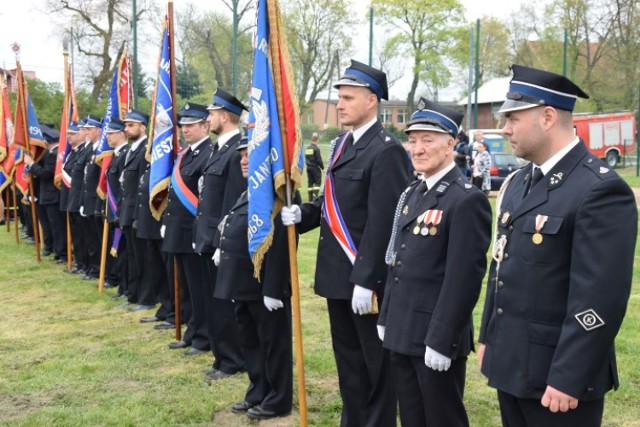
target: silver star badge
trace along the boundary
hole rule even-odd
[[[604,174],[608,172],[609,172],[609,168],[604,167],[600,167],[599,172],[601,173],[599,174]]]

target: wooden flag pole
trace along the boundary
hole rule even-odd
[[[6,188],[5,195],[5,213],[6,229],[8,234],[10,231],[10,222],[11,218],[10,213],[11,213],[9,203],[9,190],[10,189]]]
[[[18,245],[20,243],[18,227],[19,220],[18,219],[18,213],[17,196],[16,189],[17,191],[15,180],[15,174],[16,172],[14,170],[14,175],[12,185],[13,200],[14,216],[14,222],[15,240]]]
[[[101,251],[101,255],[99,277],[98,291],[101,293],[104,291],[104,281],[106,270],[107,249],[108,245],[108,239],[109,225],[107,220],[108,210],[108,203],[105,203],[105,217],[103,223],[102,244]]]
[[[177,261],[174,254],[173,259],[173,268],[174,290],[175,320],[175,331],[176,341],[181,341],[181,310],[180,303],[181,305],[180,294],[180,290]]]
[[[69,272],[72,268],[72,237],[70,223],[70,213],[66,211],[66,228],[67,250],[67,266]]]

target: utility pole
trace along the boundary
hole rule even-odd
[[[369,36],[369,60],[368,64],[369,66],[373,66],[373,39],[374,17],[374,12],[372,4],[370,7],[369,20],[370,27]]]
[[[237,89],[237,47],[238,25],[238,6],[239,0],[232,0],[233,14],[233,23],[232,46],[232,94],[236,97]]]
[[[138,109],[138,74],[137,39],[137,0],[132,0],[132,15],[133,19],[132,26],[133,50],[133,61],[132,65],[133,85],[133,105],[135,109]]]
[[[479,54],[480,32],[480,19],[477,19],[476,32],[475,55],[475,91],[474,114],[474,128],[478,128],[478,98],[479,76]]]

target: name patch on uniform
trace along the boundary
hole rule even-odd
[[[606,324],[599,315],[593,309],[589,309],[575,315],[575,317],[579,324],[588,332],[603,326]]]

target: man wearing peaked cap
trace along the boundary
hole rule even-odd
[[[206,106],[187,102],[178,115],[178,124],[181,128],[184,140],[187,145],[180,153],[175,162],[168,198],[168,205],[163,214],[161,233],[163,239],[162,250],[173,255],[176,261],[181,285],[184,318],[187,323],[187,329],[181,341],[168,343],[171,349],[192,347],[183,354],[191,356],[201,354],[211,351],[207,319],[207,299],[213,298],[207,287],[208,279],[203,269],[203,258],[194,249],[192,231],[199,204],[198,195],[198,185],[206,164],[213,151],[212,141],[209,136],[209,124],[207,120],[209,113]]]
[[[402,426],[468,426],[469,422],[463,402],[467,358],[473,346],[472,312],[479,296],[486,267],[486,252],[489,246],[491,230],[491,210],[487,197],[467,181],[454,162],[455,140],[463,114],[422,98],[406,129],[413,165],[420,176],[402,195],[397,205],[392,237],[388,247],[386,261],[389,266],[383,303],[378,323],[379,338],[391,353],[390,359],[398,397]]]
[[[214,241],[218,225],[225,214],[231,209],[248,185],[239,166],[241,155],[237,149],[242,137],[239,128],[240,117],[243,111],[249,110],[237,98],[222,89],[218,88],[214,95],[211,104],[207,107],[209,131],[218,136],[213,145],[213,152],[206,163],[199,184],[199,201],[193,228],[193,243],[195,251],[201,255],[202,272],[207,281],[201,284],[202,299],[206,304],[205,310],[211,348],[214,358],[212,373],[208,374],[208,379],[219,379],[237,372],[244,370],[244,359],[239,343],[233,304],[230,299],[215,298],[217,268],[212,259],[217,247]]]
[[[352,128],[332,142],[325,183],[325,193],[312,202],[281,210],[284,225],[299,223],[298,230],[303,233],[320,226],[320,236],[315,277],[315,292],[327,300],[333,346],[343,404],[341,426],[396,426],[396,397],[389,365],[389,355],[378,339],[376,329],[378,304],[382,302],[387,269],[384,263],[384,254],[391,231],[394,208],[399,196],[409,182],[409,160],[401,144],[377,119],[377,111],[380,99],[386,99],[388,94],[386,75],[381,71],[354,60],[336,84],[339,98],[337,109],[341,124]]]
[[[145,126],[148,126],[149,115],[143,112],[134,109],[130,109],[127,113],[123,122],[125,123],[129,122],[130,123],[139,123]]]
[[[515,65],[507,99],[501,109],[507,120],[502,132],[509,138],[513,153],[532,162],[510,176],[503,186],[496,210],[496,237],[480,334],[479,363],[491,386],[497,389],[503,422],[507,426],[601,426],[605,392],[618,386],[614,341],[623,319],[630,293],[637,228],[637,210],[634,195],[626,183],[601,160],[590,154],[574,133],[571,113],[578,98],[588,97],[579,87],[565,77],[545,71]]]

